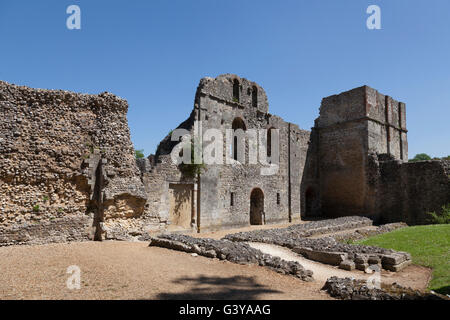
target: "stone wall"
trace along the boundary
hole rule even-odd
[[[425,211],[438,211],[442,205],[449,202],[448,162],[401,163],[407,156],[405,105],[366,86],[323,99],[319,116],[312,131],[307,131],[270,113],[266,92],[258,84],[230,73],[214,78],[202,78],[195,94],[193,110],[187,119],[177,127],[194,136],[199,127],[202,135],[209,129],[216,129],[222,136],[222,164],[208,164],[199,179],[187,176],[171,159],[171,151],[180,141],[172,141],[172,131],[160,143],[154,155],[136,161],[126,118],[128,106],[126,101],[106,92],[98,95],[78,94],[66,91],[33,89],[0,82],[0,243],[15,243],[100,238],[124,239],[153,232],[172,231],[205,231],[257,224],[266,224],[299,220],[303,216],[336,216],[363,215],[378,221],[404,221],[422,224]],[[279,129],[279,158],[269,157],[258,149],[258,163],[248,163],[252,147],[249,142],[251,129]],[[232,150],[233,138],[227,140],[227,129],[233,129],[233,122],[245,130],[243,164],[233,160]],[[259,220],[251,220],[252,205],[261,209]],[[268,161],[279,165],[273,174],[263,174],[270,166]],[[258,139],[258,147],[269,146],[265,135]],[[203,141],[203,148],[211,145],[211,141]],[[183,207],[181,211],[174,210],[174,206]],[[177,221],[183,221],[183,226],[177,226]]]
[[[109,220],[134,218],[142,212],[145,201],[144,187],[139,178],[139,170],[135,164],[133,147],[130,138],[126,115],[128,106],[126,101],[106,92],[99,95],[76,94],[69,91],[33,89],[0,82],[0,173],[0,228],[1,242],[6,243],[13,237],[19,242],[36,238],[49,239],[46,229],[58,238],[58,234],[65,235],[59,238],[74,239],[86,239],[91,231],[95,212],[92,207],[98,163],[102,161],[105,179],[100,191],[103,204],[105,225]],[[40,225],[40,235],[33,232]],[[4,236],[14,234],[14,237]]]
[[[195,192],[193,202],[196,207],[192,219],[192,228],[203,231],[250,225],[251,194],[254,189],[261,189],[264,199],[264,212],[263,223],[274,223],[299,219],[302,208],[301,199],[301,183],[309,145],[310,132],[299,129],[297,125],[286,122],[279,117],[268,113],[268,102],[264,89],[257,84],[234,75],[227,74],[214,78],[202,78],[196,92],[193,111],[188,119],[177,127],[187,130],[193,137],[196,123],[201,127],[202,136],[209,128],[221,131],[223,141],[222,164],[208,164],[206,169],[202,174],[198,186],[196,179],[186,179],[177,166],[171,163],[170,154],[177,142],[172,142],[170,134],[161,142],[155,155],[151,157],[153,164],[149,164],[143,172],[144,180],[147,187],[149,200],[146,211],[155,218],[155,230],[162,227],[168,221],[171,209],[166,195],[171,183],[191,183]],[[249,164],[249,136],[246,135],[244,151],[245,155],[244,164],[233,161],[227,164],[227,158],[232,160],[231,145],[227,144],[226,129],[233,129],[234,120],[241,121],[247,135],[249,129],[279,129],[279,158],[272,162],[279,162],[279,167],[275,174],[267,175],[262,174],[261,169],[270,167],[260,161],[256,164]],[[203,141],[203,147],[207,146],[209,142]]]
[[[426,223],[426,212],[434,212],[441,213],[443,205],[450,204],[450,161],[427,161],[407,163],[395,161],[380,161],[378,175],[374,177],[374,181],[378,179],[378,203],[381,216],[381,222],[390,222],[403,221],[409,224],[422,224]]]
[[[372,178],[371,153],[386,154],[392,159],[407,159],[406,105],[367,86],[363,86],[340,94],[331,96],[323,99],[320,109],[320,115],[315,124],[318,137],[318,173],[321,213],[326,216],[365,215],[375,220],[379,219],[381,214],[377,205],[377,187]]]

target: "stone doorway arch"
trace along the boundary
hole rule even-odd
[[[250,198],[250,224],[253,225],[260,225],[264,224],[265,219],[264,206],[264,195],[263,191],[259,188],[254,188],[251,193]]]
[[[315,208],[316,198],[316,194],[313,188],[312,187],[308,187],[305,193],[305,217],[309,217],[315,215]]]

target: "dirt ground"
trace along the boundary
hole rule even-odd
[[[13,246],[0,248],[0,299],[330,299],[328,295],[320,291],[320,284],[316,282],[307,283],[287,275],[281,275],[268,269],[253,265],[239,265],[224,261],[215,260],[203,257],[194,257],[186,253],[155,247],[148,247],[148,242],[126,242],[107,241],[103,242],[88,242],[31,246]],[[66,282],[70,275],[66,273],[70,265],[77,265],[81,271],[81,289],[67,289]]]
[[[279,274],[266,268],[253,265],[239,265],[224,261],[199,256],[195,257],[190,254],[156,247],[148,247],[148,242],[130,242],[106,241],[102,242],[85,242],[28,246],[0,247],[0,299],[270,299],[311,299],[315,300],[332,299],[320,289],[329,276],[365,278],[369,276],[360,271],[351,272],[308,260],[284,248],[265,244],[250,244],[263,251],[290,260],[298,261],[306,268],[314,272],[315,282],[305,282],[291,276]],[[412,265],[397,273],[382,271],[382,282],[396,282],[417,289],[425,289],[431,277],[431,269]],[[230,233],[260,229],[285,227],[293,224],[256,226],[191,235],[199,237],[221,238]],[[68,266],[78,266],[81,271],[81,289],[68,289],[66,283],[71,274],[67,273]]]

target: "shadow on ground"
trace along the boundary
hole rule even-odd
[[[157,296],[157,299],[165,300],[170,299],[206,300],[223,299],[258,299],[261,294],[275,293],[281,293],[281,291],[271,289],[264,285],[257,283],[253,277],[236,276],[232,277],[214,277],[200,276],[202,277],[190,278],[179,278],[171,283],[183,285],[191,289],[177,293],[162,293]]]
[[[442,287],[434,290],[434,291],[441,294],[446,295],[450,295],[450,286],[444,286]]]

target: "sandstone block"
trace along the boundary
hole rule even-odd
[[[365,271],[368,267],[369,266],[368,263],[359,263],[355,265],[356,269],[363,271]]]
[[[340,269],[342,269],[346,270],[351,271],[355,269],[355,263],[353,261],[349,260],[346,260],[342,262],[341,263],[339,266]]]
[[[406,259],[406,255],[398,254],[393,254],[391,255],[386,255],[382,257],[382,263],[384,267],[385,263],[387,265],[396,265],[401,263],[405,261]]]
[[[397,272],[403,269],[412,263],[412,261],[411,260],[407,260],[395,265],[384,264],[383,267],[385,269],[391,271]]]

